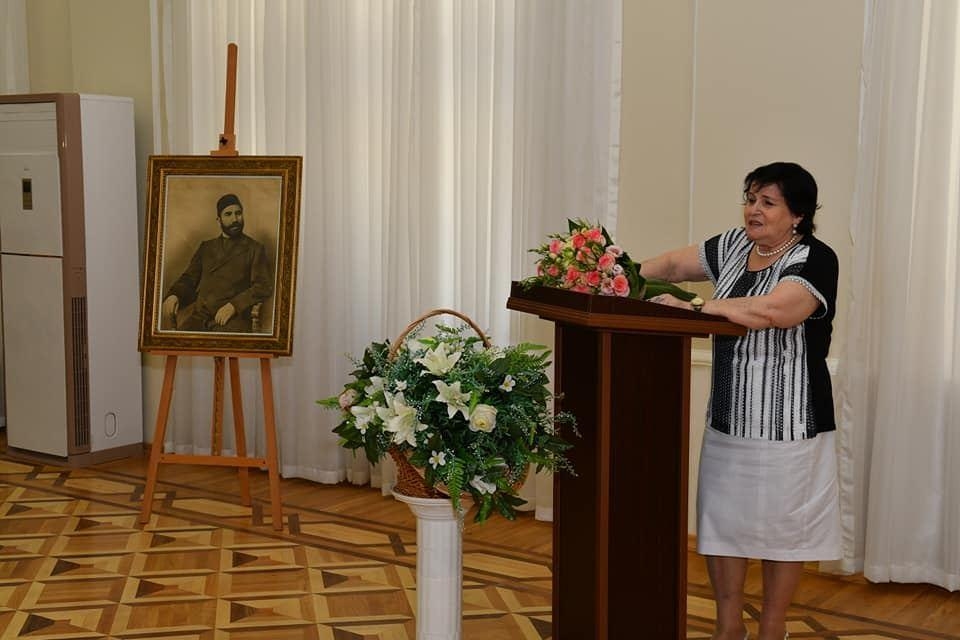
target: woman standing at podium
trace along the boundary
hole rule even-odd
[[[814,218],[817,208],[817,185],[811,174],[795,163],[777,162],[750,171],[743,183],[743,225],[694,245],[671,251],[642,263],[641,275],[676,282],[710,280],[716,285],[714,299],[686,302],[669,295],[656,296],[654,302],[720,316],[749,328],[745,336],[714,336],[712,380],[700,466],[697,506],[697,551],[705,556],[717,607],[717,628],[713,640],[741,640],[749,637],[742,616],[747,558],[762,559],[763,601],[759,640],[787,638],[785,614],[801,577],[803,561],[839,559],[841,551],[832,390],[826,360],[830,345],[838,276],[838,261],[832,249],[814,236]]]

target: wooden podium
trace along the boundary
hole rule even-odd
[[[555,323],[555,384],[563,409],[576,415],[582,438],[569,437],[574,446],[568,453],[577,474],[556,473],[554,489],[553,561],[553,640],[634,638],[679,639],[686,638],[686,585],[690,368],[691,338],[712,334],[744,336],[746,329],[722,318],[633,299],[588,295],[540,286],[526,290],[514,282],[507,308],[534,314]]]

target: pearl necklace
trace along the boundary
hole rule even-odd
[[[767,252],[762,251],[759,246],[755,244],[755,250],[757,255],[761,257],[770,257],[778,254],[784,251],[792,245],[797,240],[799,236],[793,235],[785,242],[778,247]]]

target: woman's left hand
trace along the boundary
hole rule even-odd
[[[693,310],[692,305],[688,302],[680,299],[670,294],[665,293],[652,297],[648,301],[668,306],[689,310]]]

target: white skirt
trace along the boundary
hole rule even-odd
[[[814,438],[800,441],[773,441],[736,437],[709,428],[705,430],[700,462],[697,503],[697,549],[700,554],[786,561],[834,560],[841,558],[841,543],[837,469],[834,432],[823,433]]]

